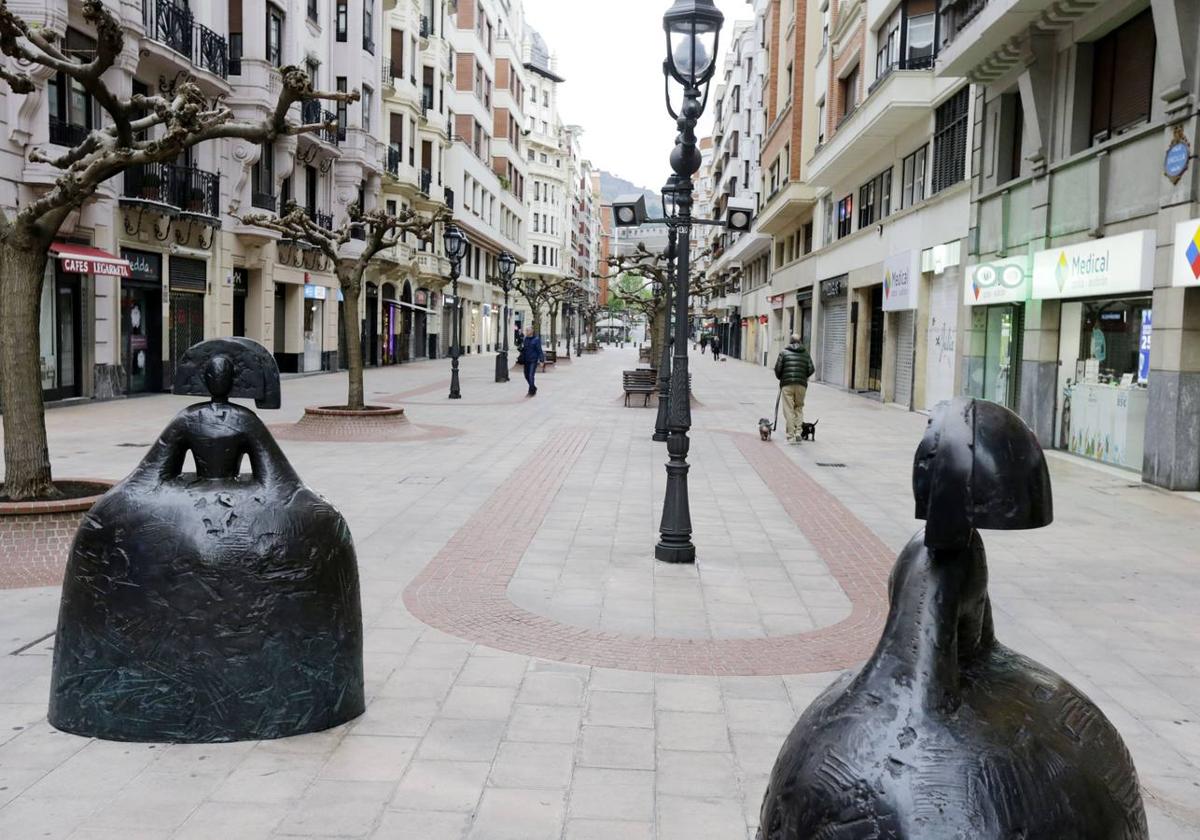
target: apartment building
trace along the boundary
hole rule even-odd
[[[709,210],[711,218],[724,218],[731,199],[759,206],[762,182],[760,165],[763,139],[767,131],[764,101],[767,63],[764,45],[765,17],[757,17],[752,21],[733,24],[722,76],[715,93],[713,149],[706,179],[711,185],[712,195]],[[763,320],[771,310],[766,292],[771,238],[759,231],[737,232],[714,228],[703,232],[712,253],[707,275],[716,289],[705,307],[704,329],[719,335],[726,355],[762,361],[769,348],[771,331],[779,332],[779,324]]]
[[[1010,405],[1028,422],[1043,444],[1137,472],[1147,481],[1173,490],[1200,488],[1200,278],[1200,202],[1192,150],[1197,134],[1199,8],[1189,0],[1050,3],[1007,0],[942,2],[936,73],[941,81],[967,76],[976,83],[972,97],[970,228],[960,295],[969,315],[958,354],[965,392]]]

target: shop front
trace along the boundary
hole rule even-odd
[[[885,397],[892,402],[911,409],[914,386],[916,322],[920,287],[920,251],[910,250],[889,257],[882,263],[883,289],[882,308],[889,338],[891,363]]]
[[[169,351],[167,372],[163,386],[168,389],[173,383],[175,369],[187,350],[205,339],[205,296],[207,289],[207,263],[202,260],[175,255],[171,255],[168,262],[169,280],[169,326],[168,333]]]
[[[39,352],[44,400],[53,401],[80,397],[85,394],[84,371],[88,369],[87,363],[89,334],[87,323],[88,277],[125,278],[130,274],[129,263],[101,250],[80,244],[54,242],[49,252],[52,258],[48,264],[42,290]]]
[[[246,320],[247,300],[249,289],[249,271],[245,268],[238,267],[233,269],[232,273],[233,281],[233,302],[232,325],[233,335],[237,337],[246,337]]]
[[[163,356],[162,333],[163,294],[162,289],[162,254],[123,248],[122,255],[130,265],[130,276],[122,280],[120,305],[121,315],[121,362],[125,375],[124,390],[129,394],[158,392],[163,390],[162,365]]]
[[[434,313],[430,307],[431,301],[431,292],[427,289],[416,289],[413,295],[413,303],[415,308],[413,312],[413,357],[417,358],[436,357],[435,343],[436,337],[429,334],[429,316]]]
[[[1152,308],[1153,270],[1156,239],[1154,231],[1140,231],[1035,253],[1033,262],[1032,295],[1033,300],[1060,300],[1059,358],[1059,394],[1054,429],[1056,446],[1082,456],[1131,469],[1142,470],[1148,402],[1149,351],[1153,317]]]
[[[798,334],[806,347],[812,348],[813,302],[813,293],[812,288],[796,291],[796,326],[792,327],[791,334]]]
[[[964,374],[965,388],[968,395],[996,402],[1016,411],[1018,404],[1025,304],[1029,296],[1031,261],[1028,256],[997,260],[968,267],[964,278],[963,303],[971,311],[970,328]]]
[[[304,284],[303,316],[303,349],[302,372],[318,372],[324,369],[323,358],[325,313],[324,309],[328,296],[328,289],[324,286],[312,284]]]

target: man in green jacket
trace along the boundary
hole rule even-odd
[[[805,398],[808,380],[814,371],[814,365],[810,354],[798,335],[792,334],[789,343],[780,354],[773,369],[781,387],[781,400],[784,408],[787,439],[789,443],[799,443]]]

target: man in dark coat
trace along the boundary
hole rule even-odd
[[[534,396],[537,392],[535,377],[538,364],[546,361],[540,337],[534,334],[533,326],[528,326],[525,331],[525,339],[522,345],[519,359],[523,365],[525,378],[528,384],[528,396]]]
[[[714,361],[720,361],[721,343],[719,336],[714,334],[710,339],[710,344],[712,351]]]
[[[775,374],[780,383],[782,401],[786,422],[786,435],[789,443],[799,443],[808,378],[813,374],[815,368],[810,354],[798,335],[793,334],[788,345],[781,352],[774,366]]]

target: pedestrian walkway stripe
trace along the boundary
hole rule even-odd
[[[631,636],[570,625],[513,604],[506,590],[556,495],[589,441],[587,429],[559,430],[514,472],[521,477],[522,493],[512,493],[508,482],[492,495],[406,588],[403,603],[416,618],[437,629],[490,647],[539,658],[600,667],[690,675],[776,675],[826,672],[854,666],[869,656],[881,631],[887,608],[887,577],[892,561],[891,552],[863,522],[775,446],[764,446],[757,436],[729,433],[739,452],[762,479],[822,559],[852,604],[850,615],[839,623],[810,632],[775,637],[726,639]]]

